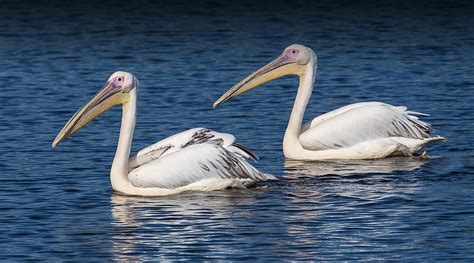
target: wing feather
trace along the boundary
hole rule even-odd
[[[133,170],[129,174],[129,178],[133,185],[139,187],[156,187],[172,189],[183,186],[206,179],[214,178],[223,179],[238,179],[244,181],[253,182],[271,179],[267,175],[263,174],[247,162],[243,157],[224,148],[219,145],[207,143],[190,146],[147,163]]]
[[[211,142],[219,144],[226,148],[233,144],[235,140],[234,136],[230,134],[216,132],[205,128],[193,128],[168,137],[139,151],[136,156],[132,157],[129,166],[130,170],[135,168],[148,162],[178,151],[182,148],[195,144]]]
[[[407,108],[402,106],[397,107],[387,104],[379,102],[365,102],[361,103],[352,104],[319,116],[305,126],[300,136],[300,141],[304,148],[314,150],[336,149],[350,147],[366,141],[384,138],[395,137],[413,138],[422,140],[423,139],[431,138],[431,132],[430,125],[422,121],[415,115],[424,116],[425,114],[407,111]]]
[[[230,134],[216,132],[209,129],[201,128],[194,128],[169,137],[143,149],[135,157],[131,159],[129,167],[129,178],[133,185],[137,187],[155,187],[172,189],[207,179],[235,179],[247,184],[265,180],[274,179],[273,176],[262,173],[248,163],[246,159],[252,159],[257,160],[258,156],[249,149],[239,144],[235,143],[235,137]]]

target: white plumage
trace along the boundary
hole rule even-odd
[[[263,174],[247,162],[246,158],[257,159],[255,154],[242,146],[234,143],[235,137],[229,134],[220,133],[204,128],[195,128],[174,135],[141,150],[130,162],[130,171],[128,176],[133,185],[137,187],[155,187],[172,189],[184,186],[207,179],[231,179],[248,186],[256,182],[269,179],[274,177]]]
[[[53,143],[53,147],[110,108],[121,103],[123,109],[119,140],[110,175],[113,190],[129,195],[156,196],[173,194],[185,191],[208,191],[222,189],[230,187],[246,187],[260,181],[275,179],[275,177],[262,173],[246,161],[250,158],[256,160],[257,156],[250,150],[234,142],[235,138],[231,134],[220,133],[204,128],[197,128],[188,130],[169,137],[139,151],[135,157],[130,158],[130,153],[136,119],[137,86],[139,81],[130,73],[119,71],[111,75],[105,87],[100,90],[93,99],[82,108],[73,116],[59,133]]]
[[[290,46],[276,59],[247,77],[229,90],[214,103],[214,107],[227,100],[274,79],[287,75],[299,75],[300,83],[283,142],[283,149],[286,158],[301,160],[354,159],[375,159],[398,155],[409,156],[413,154],[429,142],[446,140],[441,137],[432,137],[430,125],[420,120],[417,116],[428,116],[421,113],[409,111],[403,106],[394,106],[379,102],[365,102],[348,105],[317,117],[302,127],[302,122],[305,110],[312,92],[317,68],[317,57],[311,48],[296,44]]]
[[[429,141],[439,139],[436,137],[431,137],[430,125],[420,120],[416,115],[427,115],[419,113],[407,111],[407,108],[402,106],[398,107],[379,102],[362,102],[348,105],[333,111],[326,113],[315,118],[303,127],[299,139],[304,148],[310,150],[320,150],[348,148],[364,142],[388,138],[401,138],[417,140],[421,142],[427,140]]]

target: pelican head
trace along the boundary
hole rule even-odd
[[[282,54],[272,61],[247,77],[243,80],[232,87],[213,104],[213,108],[217,107],[220,104],[249,90],[262,85],[272,80],[288,75],[296,75],[301,76],[305,74],[307,65],[316,62],[316,56],[312,49],[303,45],[298,44],[294,44],[287,47],[282,53]]]
[[[117,71],[111,75],[102,89],[86,104],[73,115],[56,137],[52,144],[53,149],[62,141],[76,132],[103,113],[114,106],[127,103],[130,91],[137,88],[138,82],[132,73],[121,71]]]

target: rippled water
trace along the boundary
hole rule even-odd
[[[252,260],[297,259],[340,260],[363,259],[426,260],[430,259],[473,260],[474,234],[473,124],[474,82],[474,21],[472,4],[457,3],[415,4],[407,1],[397,4],[367,2],[356,5],[319,2],[309,6],[297,3],[257,4],[250,2],[228,6],[214,2],[201,2],[200,6],[181,3],[153,4],[139,1],[125,5],[107,1],[99,3],[3,3],[0,12],[0,79],[2,83],[0,115],[0,260],[52,259],[91,260],[203,259]],[[239,142],[254,149],[261,157],[256,167],[278,177],[280,181],[254,189],[182,194],[157,198],[126,197],[112,193],[108,176],[117,140],[121,112],[118,108],[110,111],[53,151],[49,145],[69,117],[94,94],[110,74],[118,69],[134,72],[140,81],[138,119],[133,149],[138,150],[160,139],[188,128],[203,126],[236,135]],[[448,142],[427,147],[431,159],[399,158],[371,161],[335,162],[298,162],[283,159],[281,143],[297,86],[295,77],[278,80],[231,101],[216,110],[210,110],[211,103],[233,84],[280,53],[283,48],[292,43],[301,43],[312,47],[318,55],[318,71],[316,84],[305,119],[353,102],[378,100],[433,114],[426,118],[438,134],[449,138]]]

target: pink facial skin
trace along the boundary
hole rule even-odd
[[[291,49],[284,51],[271,67],[270,67],[266,70],[260,73],[262,74],[266,73],[284,65],[291,63],[296,61],[297,56],[299,52],[298,50],[294,49]]]
[[[299,52],[298,50],[294,49],[288,49],[290,50],[286,50],[283,54],[288,60],[295,61],[297,56]]]
[[[109,83],[112,84],[117,87],[121,87],[124,83],[124,77],[122,76],[118,76],[116,77],[112,78],[114,79],[109,80]]]

